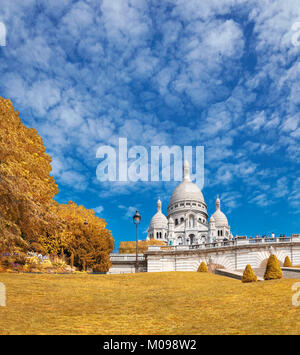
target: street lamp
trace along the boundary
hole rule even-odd
[[[133,221],[136,225],[136,256],[135,271],[137,274],[138,270],[138,226],[141,220],[141,216],[137,210],[135,214],[133,217]]]

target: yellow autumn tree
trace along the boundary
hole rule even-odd
[[[14,110],[11,101],[0,97],[0,236],[1,240],[0,244],[1,248],[7,249],[6,244],[10,245],[10,249],[20,246],[22,248],[28,247],[32,244],[37,242],[38,237],[42,234],[51,233],[56,227],[57,217],[53,215],[48,207],[58,190],[57,186],[54,180],[50,175],[51,169],[51,158],[45,151],[45,147],[41,139],[36,130],[32,128],[28,128],[22,123],[18,112]]]
[[[292,267],[292,264],[290,259],[289,256],[286,256],[284,261],[284,265],[282,266],[287,267]]]
[[[67,204],[57,204],[52,208],[56,209],[56,213],[59,217],[61,223],[59,228],[54,235],[48,237],[44,237],[39,241],[49,253],[59,253],[68,256],[72,265],[78,266],[80,269],[85,270],[90,267],[95,271],[106,272],[110,269],[111,263],[109,255],[112,251],[114,247],[114,240],[110,232],[106,227],[106,221],[96,216],[94,211],[78,205],[71,201]]]
[[[83,269],[90,267],[97,271],[107,271],[111,265],[109,254],[113,249],[114,241],[110,231],[106,229],[106,223],[103,219],[96,217],[93,210],[89,210],[72,202],[68,204],[59,204],[53,198],[59,192],[54,179],[50,174],[51,170],[51,157],[47,154],[42,140],[35,129],[27,128],[21,121],[18,112],[14,110],[11,101],[0,97],[0,252],[9,252],[33,250],[48,254],[59,254],[69,257],[71,262]]]

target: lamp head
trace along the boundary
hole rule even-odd
[[[141,220],[141,216],[137,210],[135,214],[133,217],[133,221],[135,224],[139,224]]]

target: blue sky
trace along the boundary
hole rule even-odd
[[[205,147],[205,184],[203,192],[210,214],[214,212],[215,196],[220,194],[222,210],[226,213],[234,235],[252,235],[275,232],[288,234],[300,232],[300,178],[299,174],[300,154],[300,47],[293,45],[293,24],[300,21],[300,1],[234,0],[89,0],[83,1],[61,0],[42,1],[0,0],[0,22],[4,23],[7,30],[6,47],[0,47],[0,95],[11,99],[26,125],[37,129],[53,159],[53,174],[61,190],[56,199],[61,202],[72,200],[96,211],[98,216],[105,218],[118,244],[122,240],[133,240],[136,234],[131,217],[137,207],[142,215],[141,236],[145,239],[147,226],[156,210],[156,199],[161,196],[165,213],[175,182],[100,183],[96,178],[97,148],[102,145],[117,145],[119,137],[127,137],[129,146],[139,144],[148,148],[152,145],[196,145]]]

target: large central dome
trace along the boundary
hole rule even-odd
[[[197,185],[191,181],[190,177],[189,166],[188,162],[184,162],[184,178],[182,182],[177,186],[173,192],[171,197],[169,206],[173,205],[175,203],[180,201],[191,200],[199,202],[205,203],[203,195],[201,191]]]
[[[173,192],[170,201],[170,205],[171,205],[179,201],[189,200],[193,200],[205,203],[203,195],[201,191],[197,185],[190,181],[184,181],[178,185]]]

